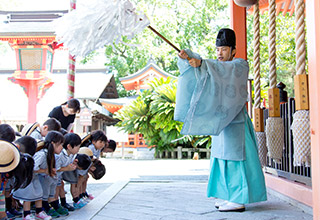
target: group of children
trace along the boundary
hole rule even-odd
[[[23,136],[16,140],[16,132],[7,124],[0,124],[0,149],[2,146],[2,142],[9,143],[18,149],[25,170],[21,171],[17,170],[9,171],[15,173],[9,176],[7,170],[0,170],[1,176],[1,182],[0,195],[5,195],[5,205],[6,213],[4,213],[4,208],[0,198],[0,220],[8,218],[23,216],[24,220],[41,219],[48,220],[62,216],[68,215],[70,211],[84,207],[89,201],[93,199],[93,196],[87,193],[86,188],[89,174],[101,169],[97,166],[93,165],[93,161],[99,159],[101,152],[114,152],[117,144],[112,140],[108,140],[104,132],[100,130],[93,131],[86,139],[85,144],[78,134],[63,132],[59,121],[54,118],[50,118],[45,122],[41,126],[37,123],[25,127],[21,133]],[[64,181],[70,183],[70,190],[73,200],[72,206],[66,202],[66,193],[64,187]],[[13,201],[19,204],[19,200],[23,202],[23,213],[18,212]],[[35,215],[30,209],[35,206]],[[0,168],[7,163],[2,164],[0,159]]]

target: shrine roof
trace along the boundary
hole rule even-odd
[[[89,99],[96,100],[100,98],[118,98],[118,93],[116,89],[116,85],[115,80],[113,74],[107,74],[105,69],[77,69],[75,79],[75,97],[81,99]],[[63,74],[66,73],[66,70],[54,70],[53,73],[55,75],[61,73]]]
[[[107,126],[109,126],[114,125],[120,121],[120,120],[109,116],[105,114],[104,113],[97,110],[93,110],[92,113],[92,117],[96,119],[103,119],[105,121]]]
[[[294,0],[276,0],[276,13],[278,16],[280,12],[284,15],[286,15],[288,12],[290,16],[292,16],[295,10],[295,7]],[[259,0],[259,6],[261,15],[262,14],[268,11],[269,3],[269,1],[267,0]],[[248,13],[252,14],[253,12],[253,7],[252,7],[248,9]]]
[[[99,101],[102,103],[113,105],[117,105],[121,106],[126,105],[135,100],[138,96],[139,95],[134,95],[136,96],[125,97],[114,99],[104,99],[100,98]]]
[[[0,11],[0,36],[55,36],[54,32],[54,27],[52,23],[53,20],[60,17],[64,14],[68,12],[66,9],[62,11]]]
[[[146,66],[144,68],[137,72],[131,75],[124,77],[123,77],[119,79],[121,82],[124,81],[131,80],[135,78],[137,78],[145,73],[151,68],[153,68],[159,73],[165,77],[169,77],[176,78],[175,76],[170,74],[166,72],[157,65],[153,59],[150,59]]]

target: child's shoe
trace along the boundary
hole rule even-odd
[[[69,211],[74,211],[75,209],[75,208],[67,203],[65,205],[61,205]]]
[[[60,216],[65,216],[69,215],[69,213],[67,209],[59,205],[59,208],[55,210]]]
[[[35,215],[37,219],[47,220],[51,220],[53,218],[51,216],[47,215],[48,214],[44,211],[41,211],[41,212]]]
[[[80,199],[76,204],[74,201],[73,206],[75,209],[79,209],[85,206],[86,205],[88,204],[82,199]]]
[[[10,218],[18,217],[22,217],[22,212],[17,211],[17,210],[12,208],[12,209],[9,210],[5,213],[7,213],[7,217]],[[12,217],[9,217],[10,216]]]
[[[83,203],[86,205],[89,203],[87,202],[82,198],[78,201],[82,201],[80,202]]]
[[[90,200],[93,200],[94,198],[95,197],[91,194],[89,194],[87,198]]]
[[[47,213],[46,211],[47,215],[48,215],[52,217],[53,218],[57,218],[61,216],[59,214],[55,209],[51,208]]]
[[[16,217],[15,216],[9,212],[7,210],[6,213],[8,219],[12,219]]]
[[[23,217],[23,220],[36,220],[35,216],[33,214],[29,214],[25,217]]]
[[[91,200],[87,197],[83,197],[82,199],[87,203],[89,203]]]

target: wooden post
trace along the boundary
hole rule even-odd
[[[268,89],[269,107],[269,117],[280,117],[280,98],[279,89],[277,88],[270,88],[272,89]]]
[[[191,158],[192,153],[190,149],[189,148],[187,152],[188,158],[188,159],[192,159]]]
[[[263,109],[257,108],[259,109],[254,109],[254,127],[256,132],[264,132],[264,122],[263,113]]]
[[[296,75],[294,78],[294,84],[295,100],[296,110],[309,110],[309,100],[308,81],[308,75],[304,74],[299,74],[301,75]]]
[[[178,151],[177,156],[179,160],[182,159],[182,147],[180,146],[177,147]]]
[[[125,155],[124,148],[124,142],[121,142],[121,147],[122,159],[124,159],[124,153]]]

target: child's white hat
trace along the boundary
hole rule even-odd
[[[38,122],[34,122],[36,123],[31,123],[24,126],[21,132],[21,135],[24,136],[29,136],[36,128],[40,126]]]
[[[79,150],[78,154],[86,154],[87,156],[92,157],[93,155],[93,153],[91,149],[87,147],[81,147]]]
[[[19,164],[20,158],[20,154],[18,149],[15,145],[11,143],[6,141],[0,140],[0,173],[3,173],[8,172],[14,169]]]

